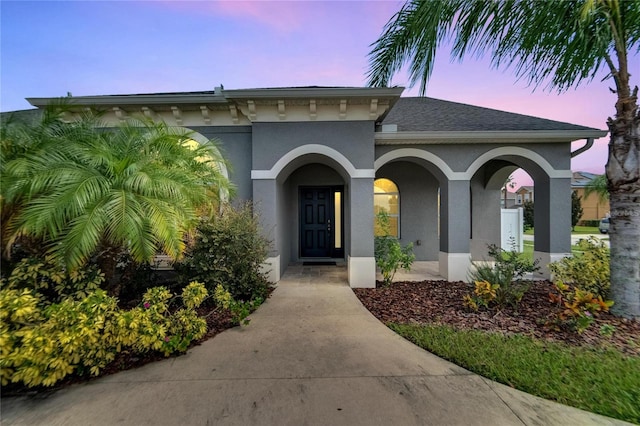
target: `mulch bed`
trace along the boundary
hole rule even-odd
[[[640,322],[616,317],[608,313],[602,313],[587,330],[580,334],[567,328],[555,330],[544,324],[561,309],[549,300],[549,294],[555,291],[553,284],[547,281],[536,281],[522,299],[517,311],[510,307],[497,311],[471,311],[463,306],[463,296],[471,292],[472,288],[465,282],[424,281],[422,282],[397,282],[388,287],[381,287],[381,282],[376,289],[354,289],[355,293],[365,307],[384,323],[421,324],[433,324],[448,325],[461,329],[472,329],[509,334],[522,334],[546,340],[558,341],[573,345],[584,345],[592,347],[601,347],[612,345],[629,355],[640,356]],[[601,326],[606,324],[615,327],[612,337],[601,334]]]

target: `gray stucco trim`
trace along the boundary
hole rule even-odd
[[[551,178],[571,178],[572,174],[571,170],[556,169],[541,155],[531,150],[525,148],[509,146],[492,149],[484,153],[475,159],[465,172],[454,172],[443,159],[433,153],[423,149],[415,148],[401,148],[387,152],[375,160],[374,167],[376,171],[385,164],[397,159],[404,158],[417,158],[425,160],[433,164],[451,181],[470,180],[473,176],[486,162],[498,157],[508,155],[515,155],[530,159],[536,162],[545,173]]]
[[[501,142],[516,143],[553,143],[578,140],[589,138],[598,138],[606,136],[608,132],[601,130],[519,130],[517,131],[416,131],[394,132],[375,132],[375,140],[377,145],[411,144],[427,145],[432,144],[446,144],[482,142],[489,143]]]
[[[84,105],[101,106],[130,105],[170,105],[199,104],[227,103],[226,97],[211,93],[182,93],[178,94],[151,94],[129,95],[105,95],[69,97],[65,99],[72,105],[86,106]],[[60,99],[61,98],[25,98],[31,105],[42,108]]]
[[[366,98],[375,97],[399,97],[404,90],[405,87],[380,88],[345,87],[287,87],[283,88],[251,89],[224,90],[223,92],[227,98],[240,99],[249,98],[253,99],[276,98],[280,99],[289,98],[327,98],[362,97]]]
[[[346,156],[334,149],[325,145],[315,144],[305,144],[289,151],[278,160],[270,170],[251,170],[251,177],[253,180],[260,179],[276,179],[285,167],[298,157],[309,154],[321,154],[331,158],[342,166],[351,178],[375,178],[375,170],[371,169],[357,169]]]

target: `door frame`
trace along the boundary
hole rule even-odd
[[[302,185],[298,187],[298,237],[297,241],[298,249],[298,259],[320,259],[325,258],[340,259],[344,259],[344,241],[345,237],[344,220],[345,201],[344,192],[344,185]],[[329,257],[316,257],[302,256],[303,220],[303,192],[310,189],[327,189],[330,195],[328,201],[328,217],[330,218],[332,228],[330,236]],[[337,193],[340,193],[340,200],[339,221],[336,223],[336,209],[335,202]],[[337,245],[335,235],[336,231],[335,226],[340,226],[340,237]]]

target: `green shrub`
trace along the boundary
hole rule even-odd
[[[534,203],[531,201],[525,201],[523,205],[523,230],[526,231],[534,228]]]
[[[464,296],[464,305],[475,310],[482,306],[488,308],[495,305],[499,309],[509,305],[516,309],[519,303],[531,284],[529,280],[524,279],[525,274],[534,272],[538,270],[538,260],[533,261],[516,251],[514,246],[509,252],[493,244],[488,246],[488,255],[495,260],[493,264],[486,262],[475,265],[469,273],[469,280],[475,283],[474,294]]]
[[[121,343],[141,353],[151,350],[161,351],[167,356],[175,352],[185,352],[192,341],[201,338],[206,332],[206,320],[197,316],[195,310],[209,294],[203,284],[196,282],[192,282],[183,289],[182,297],[184,307],[173,312],[169,311],[169,304],[173,296],[165,287],[150,288],[144,295],[142,305],[127,311],[122,311],[117,319],[118,338]]]
[[[598,219],[594,220],[581,220],[579,223],[580,226],[589,227],[599,227],[600,223],[600,220]]]
[[[270,285],[261,267],[267,256],[268,242],[260,235],[258,222],[249,204],[237,209],[226,205],[220,214],[209,220],[203,220],[199,223],[195,240],[187,249],[183,261],[175,267],[184,279],[202,281],[212,295],[217,285],[222,285],[237,300],[247,301],[267,297]]]
[[[565,283],[569,283],[581,290],[592,293],[597,296],[607,299],[609,294],[610,286],[610,273],[609,262],[610,252],[605,243],[593,237],[586,239],[582,239],[577,242],[578,251],[583,252],[575,254],[571,257],[566,257],[556,262],[550,263],[549,268],[554,276],[554,280],[561,281]]]
[[[236,301],[231,295],[221,284],[216,286],[214,293],[214,299],[217,305],[231,312],[233,325],[247,325],[250,321],[247,317],[252,312],[263,302],[263,298],[257,298],[253,300],[245,302],[246,301]]]
[[[10,383],[21,383],[30,387],[39,385],[50,386],[72,373],[97,375],[122,349],[129,348],[138,352],[146,352],[152,350],[162,351],[165,355],[186,350],[191,342],[202,337],[206,332],[206,321],[196,315],[195,309],[207,296],[206,290],[201,283],[190,283],[182,293],[183,308],[173,311],[168,308],[173,296],[165,289],[160,287],[148,290],[144,297],[142,306],[129,310],[119,310],[116,299],[97,289],[81,300],[66,299],[58,303],[46,305],[39,293],[28,289],[4,289],[0,291],[0,375],[3,385]]]
[[[374,237],[374,252],[376,265],[380,270],[383,276],[383,283],[387,286],[391,284],[396,273],[399,268],[409,271],[414,260],[415,256],[412,251],[412,242],[402,247],[398,239],[390,234],[390,228],[389,217],[386,212],[379,212],[376,216],[376,227],[382,235]]]
[[[96,266],[90,266],[80,269],[69,271],[51,256],[41,258],[31,257],[23,259],[17,263],[7,278],[0,280],[0,286],[4,289],[27,289],[35,291],[44,296],[46,301],[57,302],[69,297],[79,300],[87,297],[89,293],[99,289],[104,280],[104,276]]]

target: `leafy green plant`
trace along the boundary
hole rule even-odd
[[[222,285],[237,300],[247,301],[259,298],[266,299],[270,285],[262,268],[267,256],[268,241],[261,236],[258,221],[249,203],[239,208],[224,206],[220,214],[210,219],[201,220],[197,228],[195,239],[187,248],[184,260],[175,266],[177,271],[188,280],[196,280],[204,283],[212,295],[218,285]]]
[[[480,307],[489,308],[489,305],[495,301],[497,297],[497,293],[500,287],[500,284],[492,284],[487,281],[476,281],[474,284],[474,290],[473,295],[468,294],[463,297],[463,305],[475,311],[479,310]]]
[[[578,288],[573,288],[565,284],[561,281],[556,281],[555,286],[558,294],[551,293],[549,296],[551,302],[557,304],[563,308],[557,315],[557,317],[547,321],[546,325],[552,328],[558,328],[562,325],[568,325],[570,329],[574,330],[581,333],[590,326],[601,312],[607,312],[614,303],[613,301],[604,301],[601,296],[596,296],[592,293]]]
[[[576,226],[580,220],[583,214],[582,202],[582,198],[577,194],[577,191],[571,191],[571,221],[572,231],[574,231]]]
[[[39,385],[50,386],[72,373],[97,375],[122,350],[126,348],[140,353],[152,350],[162,352],[167,356],[172,353],[185,351],[192,342],[202,337],[206,332],[206,321],[198,316],[195,310],[207,296],[207,291],[201,283],[193,282],[186,286],[181,296],[183,307],[175,310],[169,309],[169,304],[176,299],[167,289],[161,287],[150,289],[145,293],[141,306],[128,310],[119,309],[115,298],[107,295],[104,290],[96,290],[80,300],[66,298],[59,303],[45,304],[41,295],[31,289],[0,289],[0,375],[3,385],[10,383],[22,383],[29,387]]]
[[[534,228],[534,201],[525,201],[523,204],[523,232]]]
[[[390,223],[388,214],[383,211],[376,214],[376,227],[381,235],[374,237],[374,252],[376,265],[381,271],[383,278],[383,283],[387,286],[391,284],[397,270],[401,268],[407,271],[409,271],[414,260],[415,256],[412,251],[412,243],[408,244],[403,248],[397,238],[391,235],[390,230]]]
[[[247,302],[235,300],[227,290],[220,284],[216,286],[214,294],[214,299],[217,305],[230,311],[232,315],[232,320],[235,325],[248,325],[250,321],[247,317],[252,312],[264,301],[261,297]]]
[[[469,273],[470,281],[475,283],[474,295],[465,295],[464,300],[466,306],[474,308],[473,301],[476,310],[480,307],[488,308],[495,306],[500,309],[508,305],[516,308],[532,282],[524,279],[526,274],[535,272],[539,269],[538,260],[533,261],[516,251],[514,246],[509,252],[495,245],[488,245],[489,256],[494,259],[493,263],[485,262],[475,265]],[[490,299],[486,299],[486,288],[491,288],[491,294],[496,293]]]
[[[199,214],[216,206],[220,191],[227,192],[231,184],[220,172],[219,163],[224,161],[212,143],[189,145],[189,131],[146,120],[128,120],[108,131],[100,130],[105,126],[94,113],[87,113],[70,122],[63,121],[61,111],[54,110],[45,112],[42,122],[33,125],[19,126],[6,132],[7,140],[20,141],[20,149],[12,148],[2,140],[3,158],[8,157],[1,167],[0,186],[3,207],[2,240],[5,247],[10,247],[21,235],[43,240],[49,252],[71,269],[78,269],[95,257],[110,286],[114,282],[116,258],[122,250],[127,250],[136,262],[150,261],[159,249],[176,259],[181,257],[184,249],[184,237],[193,231]],[[5,218],[5,206],[11,214]]]
[[[28,289],[39,292],[48,302],[57,302],[69,297],[79,300],[85,298],[89,293],[99,289],[104,280],[104,276],[97,267],[90,265],[83,269],[69,270],[52,256],[46,256],[42,258],[36,258],[32,257],[23,259],[15,265],[9,276],[0,280],[0,287],[8,289]]]
[[[599,331],[601,335],[608,337],[612,337],[616,330],[616,327],[612,325],[608,324],[602,324]]]
[[[577,244],[578,250],[582,253],[577,253],[570,257],[566,257],[549,265],[549,269],[554,274],[554,279],[566,283],[570,283],[574,286],[582,290],[592,293],[605,299],[609,296],[610,284],[610,269],[609,264],[610,252],[605,243],[592,236],[587,239],[580,239]]]

